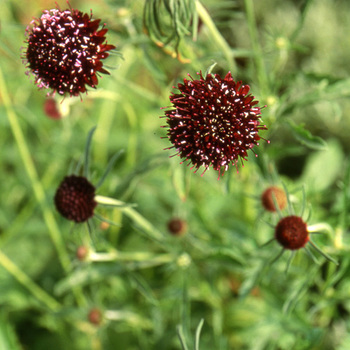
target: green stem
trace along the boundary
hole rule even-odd
[[[140,228],[146,233],[150,235],[153,238],[159,241],[162,241],[164,237],[162,233],[156,229],[153,225],[140,214],[130,206],[125,206],[125,203],[119,200],[113,198],[97,195],[95,197],[96,202],[100,204],[105,205],[115,206],[119,208],[122,213],[128,217]]]
[[[103,91],[101,94],[102,98],[104,92],[106,95],[101,104],[98,121],[98,128],[95,135],[95,145],[96,143],[95,151],[99,154],[95,153],[95,157],[105,165],[108,161],[108,142],[105,141],[110,139],[109,137],[110,131],[116,114],[118,113],[117,108],[117,104],[120,97],[116,92],[113,97],[113,95],[107,91]],[[112,81],[110,84],[114,82]]]
[[[145,252],[127,252],[112,251],[104,253],[90,252],[86,259],[87,261],[98,262],[124,261],[133,261],[142,262],[146,261],[158,265],[166,264],[175,260],[174,256],[170,254],[166,254],[156,255]]]
[[[26,172],[30,180],[33,191],[37,201],[40,207],[51,238],[57,251],[58,257],[65,272],[68,274],[71,269],[70,260],[64,244],[62,238],[61,234],[53,214],[47,206],[45,192],[40,181],[27,144],[25,139],[17,116],[13,108],[12,104],[5,81],[2,69],[0,68],[0,91],[12,132],[14,136]]]
[[[198,15],[207,28],[213,39],[222,50],[225,57],[230,68],[231,72],[237,73],[237,67],[233,55],[233,51],[227,42],[221,34],[217,28],[211,17],[208,12],[199,0],[196,0],[196,8]]]
[[[28,276],[19,268],[4,254],[0,250],[0,264],[20,283],[31,292],[33,296],[44,304],[53,311],[56,311],[60,309],[60,304],[53,298],[48,294],[41,288]]]
[[[269,95],[269,89],[268,78],[263,59],[263,55],[258,36],[258,31],[255,19],[254,10],[253,0],[244,0],[249,33],[253,50],[255,63],[257,74],[258,79],[261,91],[265,94],[265,96]]]

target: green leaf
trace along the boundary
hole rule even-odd
[[[130,280],[133,287],[137,289],[148,301],[154,305],[158,305],[159,304],[151,288],[147,282],[141,275],[131,272],[129,272],[128,275],[129,280]]]
[[[6,320],[4,316],[0,316],[0,349],[5,350],[21,350],[15,331],[11,324]]]
[[[310,131],[306,130],[303,125],[299,125],[295,124],[292,120],[288,120],[288,124],[290,127],[292,131],[295,138],[302,144],[312,149],[317,150],[324,150],[327,148],[327,144],[325,140],[324,140],[320,137],[312,135]]]
[[[310,156],[305,168],[304,173],[301,179],[302,182],[308,182],[310,190],[321,191],[329,187],[336,179],[341,171],[343,164],[344,159],[344,155],[342,149],[337,140],[329,140],[328,143],[328,148],[323,151],[316,152]]]
[[[239,249],[235,249],[231,247],[230,248],[223,246],[216,246],[209,250],[208,257],[213,258],[216,260],[219,259],[225,261],[234,261],[239,264],[243,266],[247,264],[242,253]]]

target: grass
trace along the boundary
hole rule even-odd
[[[269,350],[296,349],[345,350],[349,341],[349,221],[350,191],[349,140],[350,122],[349,105],[350,85],[348,63],[349,4],[345,0],[293,1],[262,0],[228,1],[222,0],[182,1],[185,20],[176,22],[178,39],[173,36],[172,18],[161,6],[158,20],[163,32],[157,32],[153,7],[146,33],[142,19],[145,0],[70,1],[71,5],[102,19],[108,29],[108,43],[114,44],[123,56],[111,55],[105,63],[112,75],[100,78],[98,89],[76,98],[55,96],[66,117],[58,120],[47,118],[43,108],[47,91],[37,89],[21,61],[27,24],[45,9],[47,2],[34,0],[25,5],[15,0],[3,0],[0,4],[0,148],[1,180],[0,245],[0,348],[5,350],[30,349],[112,349],[217,350],[236,349]],[[251,87],[251,92],[260,102],[264,123],[269,129],[261,133],[270,143],[262,141],[238,172],[233,166],[218,182],[216,171],[195,173],[168,149],[162,107],[169,106],[169,96],[173,86],[191,74],[209,69],[215,62],[211,72],[224,75],[228,72]],[[122,151],[98,191],[100,202],[112,197],[116,206],[99,204],[90,225],[74,224],[60,217],[53,204],[53,197],[62,178],[83,162],[88,133],[96,126],[90,149],[89,179],[96,185],[105,172],[112,157]],[[271,184],[287,187],[294,212],[323,234],[312,236],[313,241],[327,254],[337,261],[336,265],[311,248],[312,258],[303,250],[297,252],[286,273],[290,253],[269,264],[282,251],[276,240],[263,247],[273,236],[279,215],[263,211],[259,196]],[[188,232],[180,238],[168,232],[167,223],[174,216],[187,221]],[[103,320],[97,325],[89,320],[89,311],[98,308]],[[81,245],[89,248],[85,260],[79,260],[75,254]],[[105,217],[116,225],[102,225],[99,217]],[[67,2],[59,1],[60,8],[65,8]]]

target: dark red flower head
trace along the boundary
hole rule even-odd
[[[220,173],[226,171],[230,164],[237,164],[238,159],[246,160],[248,150],[259,144],[260,137],[257,132],[262,129],[266,129],[266,125],[260,125],[261,110],[253,96],[248,94],[250,87],[239,82],[235,82],[230,72],[223,79],[217,74],[208,74],[205,79],[199,72],[200,80],[184,79],[184,83],[179,83],[177,88],[180,93],[173,93],[170,98],[174,108],[165,112],[169,129],[167,135],[173,146],[177,151],[177,155],[188,160],[197,171],[202,165],[206,170],[211,166]]]
[[[275,237],[279,244],[283,246],[286,249],[292,250],[296,250],[304,247],[309,240],[309,234],[306,223],[298,216],[292,215],[283,218],[279,221],[275,229]]]
[[[94,200],[95,194],[95,188],[85,177],[72,175],[65,177],[56,192],[54,200],[56,208],[61,215],[67,219],[78,223],[86,221],[94,215],[94,209],[98,203]]]
[[[91,15],[85,14],[75,9],[68,9],[63,11],[58,8],[55,9],[45,10],[40,18],[33,20],[27,30],[28,37],[27,42],[28,45],[24,57],[30,70],[35,76],[35,82],[41,88],[50,88],[61,95],[68,93],[72,96],[76,96],[82,93],[86,92],[86,85],[95,88],[98,83],[97,73],[110,74],[103,67],[101,60],[109,56],[108,51],[116,47],[105,43],[105,34],[109,31],[105,28],[99,29],[100,19],[93,20]]]

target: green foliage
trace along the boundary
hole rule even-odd
[[[103,349],[226,350],[230,349],[271,350],[295,349],[344,350],[349,348],[350,316],[349,254],[350,200],[350,130],[348,42],[350,2],[343,0],[298,1],[154,0],[132,0],[70,1],[71,6],[92,14],[108,27],[108,43],[116,45],[124,60],[114,53],[105,61],[111,76],[100,77],[98,88],[79,98],[54,96],[63,118],[54,121],[44,113],[45,91],[36,88],[21,59],[26,26],[49,5],[41,0],[23,2],[5,0],[0,2],[0,162],[1,209],[0,214],[0,350],[29,349]],[[268,127],[258,148],[251,152],[244,166],[233,167],[218,181],[215,171],[193,173],[168,147],[163,107],[169,106],[169,95],[178,82],[199,71],[224,74],[231,71],[234,78],[250,85],[250,91],[260,102],[264,123]],[[312,239],[325,255],[313,250],[314,260],[301,248],[289,264],[289,251],[273,263],[281,248],[273,237],[279,214],[263,211],[260,199],[263,190],[272,184],[287,188],[291,205],[280,214],[289,215],[292,209],[314,228]],[[63,177],[75,172],[86,175],[97,188],[96,216],[86,224],[74,224],[59,216],[53,204],[53,196]],[[173,216],[185,220],[189,229],[182,237],[168,233],[167,223]],[[88,313],[95,308],[101,311],[102,320],[92,323]],[[79,247],[87,248],[85,256],[76,254]],[[59,1],[59,6],[65,9],[66,1]],[[324,257],[330,256],[338,265]]]

